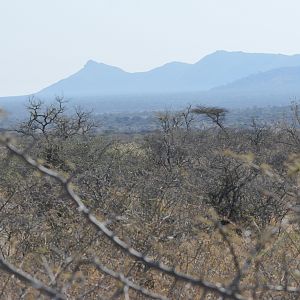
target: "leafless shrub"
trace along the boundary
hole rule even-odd
[[[299,232],[298,207],[299,159],[296,154],[280,167],[272,163],[277,155],[293,149],[278,141],[281,137],[281,132],[269,130],[266,136],[259,126],[250,131],[226,129],[226,139],[222,139],[212,130],[201,130],[194,125],[191,108],[175,114],[167,113],[160,116],[162,130],[142,138],[129,137],[113,141],[107,136],[86,136],[86,124],[79,110],[75,122],[64,119],[64,107],[60,102],[44,111],[39,104],[33,106],[32,122],[27,123],[28,134],[35,137],[37,143],[28,148],[26,131],[16,138],[1,135],[0,184],[0,270],[0,298],[27,299],[45,298],[66,299],[195,299],[295,299],[299,298]],[[57,151],[61,164],[45,163],[44,149],[53,138],[60,147]]]

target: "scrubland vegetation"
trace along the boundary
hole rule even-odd
[[[28,119],[14,131],[1,134],[0,185],[0,299],[253,299],[298,299],[300,294],[300,250],[299,211],[300,131],[300,116],[297,105],[293,104],[288,119],[266,124],[255,119],[244,128],[225,127],[226,111],[218,108],[190,107],[181,112],[158,114],[160,129],[146,134],[121,135],[97,133],[97,124],[91,115],[78,108],[72,116],[65,114],[65,104],[61,98],[47,107],[32,98],[28,108]],[[204,128],[199,125],[204,118],[208,119]]]

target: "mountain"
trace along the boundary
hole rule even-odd
[[[195,105],[200,104],[226,107],[230,109],[239,108],[289,105],[292,99],[300,99],[300,55],[262,54],[235,52],[218,51],[205,57],[195,64],[190,64],[175,62],[167,64],[147,72],[128,73],[119,68],[92,61],[88,61],[84,67],[76,73],[38,92],[36,96],[44,101],[53,101],[55,95],[64,95],[69,101],[69,107],[78,105],[92,110],[96,114],[116,112],[133,112],[152,111],[170,109],[180,109],[189,104]],[[8,111],[10,118],[22,119],[25,111],[25,106],[28,100],[28,96],[0,98],[0,107]]]
[[[37,94],[40,96],[50,96],[63,94],[68,97],[85,96],[128,95],[175,93],[195,92],[208,90],[215,87],[228,84],[244,77],[278,68],[300,66],[300,55],[262,54],[238,52],[217,51],[205,57],[195,64],[191,64],[176,62],[172,62],[147,72],[143,72],[129,73],[119,68],[107,65],[90,60],[86,64],[81,70],[67,78],[60,81],[42,90]]]
[[[224,86],[218,87],[211,90],[213,91],[217,91],[221,93],[254,93],[261,94],[265,93],[288,94],[300,94],[300,66],[298,67],[287,67],[275,69],[266,72],[262,72],[257,74],[251,75],[245,78],[240,79],[233,82]]]
[[[232,108],[237,108],[257,106],[259,107],[289,105],[292,100],[300,100],[300,66],[298,67],[287,67],[279,68],[264,72],[262,72],[239,79],[231,83],[211,89],[208,91],[202,93],[199,99],[205,99],[206,103],[210,103],[213,105],[219,105]]]

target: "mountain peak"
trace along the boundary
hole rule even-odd
[[[108,65],[104,63],[100,63],[90,59],[91,60],[88,60],[84,66],[83,70],[87,71],[98,72],[96,71],[101,71],[112,72],[110,71],[119,72],[124,72],[121,68],[110,65]]]
[[[213,53],[211,54],[220,54],[229,53],[232,51],[222,50],[217,50]]]
[[[99,65],[99,63],[95,61],[90,59],[91,60],[88,60],[84,66],[86,68],[97,66]]]
[[[208,55],[209,56],[217,56],[234,55],[244,55],[251,54],[253,53],[249,53],[241,51],[234,51],[222,50],[218,50]]]

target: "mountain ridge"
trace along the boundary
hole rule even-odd
[[[131,73],[116,67],[90,60],[77,72],[35,94],[36,97],[46,102],[51,102],[57,96],[64,96],[70,103],[88,108],[93,107],[95,113],[113,112],[148,111],[170,109],[180,109],[190,104],[195,105],[199,104],[225,107],[229,109],[251,107],[255,106],[259,107],[289,105],[292,99],[300,99],[300,55],[264,54],[255,54],[240,52],[217,51],[192,64],[177,62],[168,63],[148,71]],[[0,106],[12,114],[19,111],[19,116],[23,114],[29,95],[14,97],[0,97]]]
[[[300,66],[300,54],[293,55],[254,53],[248,53],[239,51],[231,52],[220,50],[201,58],[202,59],[193,64],[178,62],[171,62],[148,71],[140,72],[127,72],[118,67],[112,66],[92,60],[87,61],[83,68],[68,77],[53,84],[37,93],[40,95],[51,95],[63,93],[69,96],[106,95],[156,93],[195,92],[205,91],[215,87],[227,84],[247,76],[258,73],[281,67]]]

